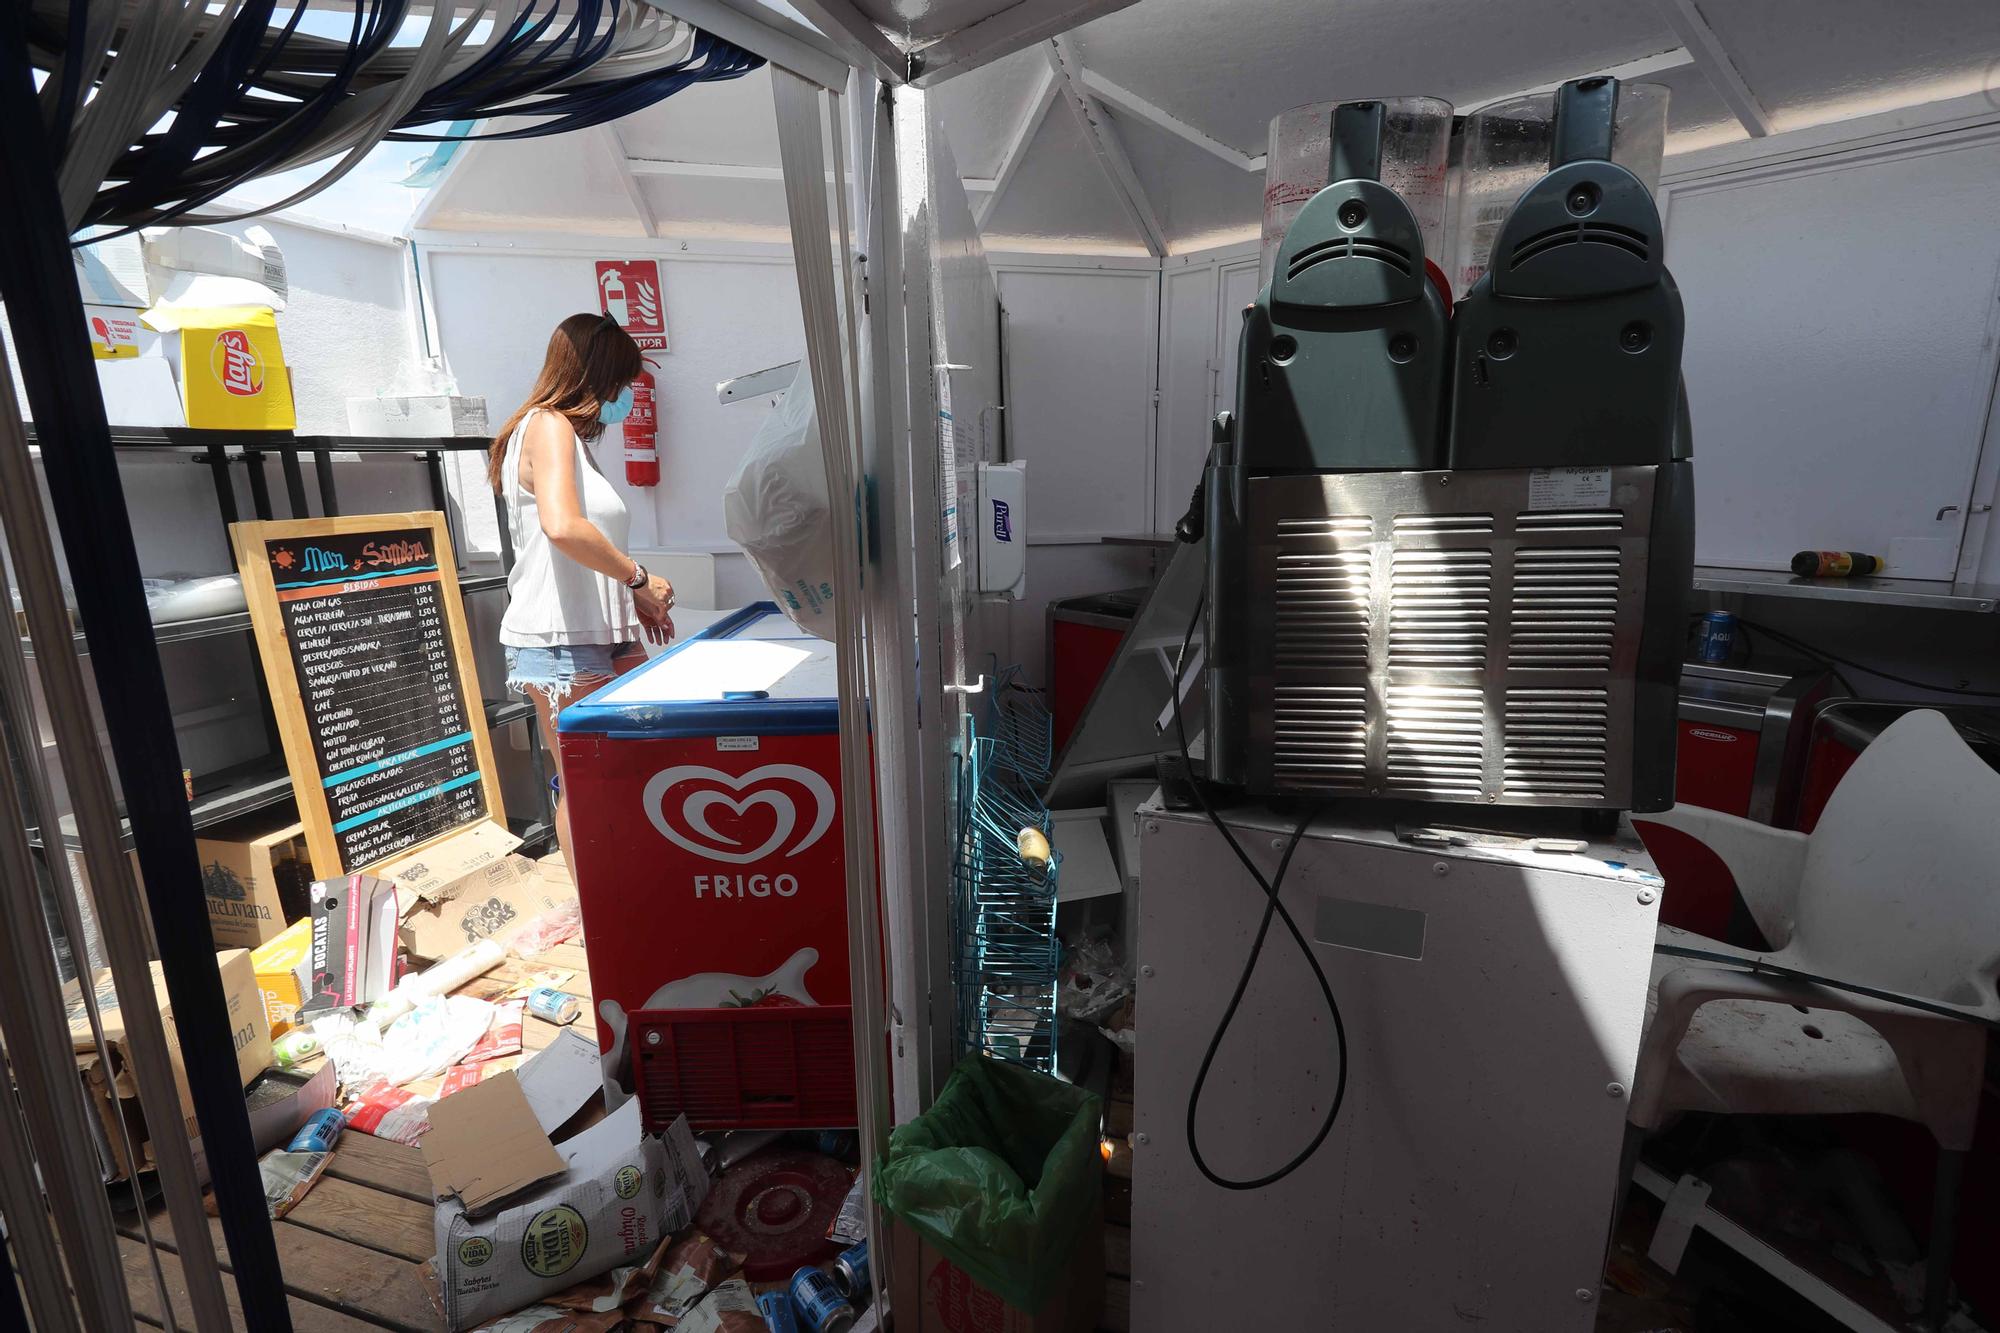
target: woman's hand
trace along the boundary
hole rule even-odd
[[[674,591],[669,581],[657,575],[649,575],[646,585],[633,591],[635,610],[651,641],[657,644],[666,644],[673,638],[674,630],[670,615],[674,602]]]

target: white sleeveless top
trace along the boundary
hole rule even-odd
[[[615,645],[639,640],[643,634],[630,591],[621,584],[556,551],[542,529],[536,497],[520,485],[520,461],[526,429],[539,410],[526,415],[507,441],[500,475],[516,559],[508,579],[509,603],[498,635],[503,645],[522,647],[585,644]],[[581,439],[570,429],[578,493],[584,515],[616,548],[626,549],[630,515],[622,498],[587,453]]]

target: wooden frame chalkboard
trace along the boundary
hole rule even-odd
[[[507,826],[456,576],[456,558],[444,514],[429,511],[231,524],[231,540],[317,877],[361,871],[428,846],[486,820]]]

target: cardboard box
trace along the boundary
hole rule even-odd
[[[316,881],[312,886],[310,958],[307,974],[307,997],[300,1011],[313,1014],[365,1004],[384,996],[395,982],[398,914],[396,885],[366,873]]]
[[[311,943],[311,920],[307,918],[297,921],[251,954],[254,975],[261,997],[269,1030],[275,1038],[291,1028],[297,1010],[305,1000]]]
[[[576,890],[567,883],[545,880],[532,860],[516,855],[510,855],[452,883],[436,897],[406,907],[401,930],[402,941],[413,956],[431,960],[443,959],[480,940],[505,933],[533,918],[575,900]]]
[[[893,1305],[898,1333],[1089,1333],[1096,1328],[1104,1294],[1105,1276],[1102,1210],[1097,1207],[1076,1240],[1066,1278],[1038,1312],[1019,1311],[982,1286],[900,1218],[885,1214],[890,1230]]]
[[[107,969],[96,977],[96,995],[109,1053],[109,1063],[98,1054],[78,982],[65,983],[65,1007],[82,1082],[96,1112],[100,1157],[111,1180],[151,1166],[150,1132],[141,1115],[122,1008]],[[273,1048],[249,952],[231,949],[217,955],[242,1086],[247,1087],[270,1063]],[[178,1128],[193,1140],[198,1134],[182,1056],[180,1036],[166,991],[163,964],[152,964],[153,1000],[162,1016],[168,1054],[180,1100],[183,1124]],[[122,1120],[131,1130],[139,1162],[130,1161],[117,1127]]]
[[[178,310],[169,318],[157,307],[147,312],[146,323],[158,331],[177,335],[167,339],[168,356],[178,373],[187,426],[197,429],[292,430],[297,425],[292,390],[273,311],[267,308],[240,306]]]
[[[621,1265],[644,1262],[661,1239],[691,1223],[710,1183],[684,1116],[663,1135],[644,1135],[637,1098],[558,1148],[566,1169],[547,1183],[518,1194],[486,1218],[473,1217],[456,1196],[439,1202],[435,1214],[436,1263],[448,1329],[465,1330]],[[433,1139],[454,1131],[438,1122],[441,1111],[496,1084],[484,1083],[433,1105],[433,1126],[422,1142],[427,1163],[433,1159]],[[535,1128],[531,1114],[520,1132]],[[527,1114],[524,1101],[513,1114]]]
[[[290,923],[309,912],[310,862],[303,837],[303,825],[295,820],[276,825],[268,820],[242,821],[206,831],[197,841],[212,934],[218,948],[255,949],[282,934]]]

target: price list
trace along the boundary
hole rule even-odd
[[[455,661],[443,588],[429,530],[417,529],[269,540],[265,546],[343,869],[353,871],[395,855],[485,815],[486,805],[474,739],[472,709]]]

